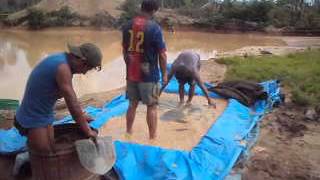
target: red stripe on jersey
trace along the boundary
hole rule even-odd
[[[142,48],[144,47],[136,47],[144,45],[138,43],[141,42],[141,38],[145,38],[140,36],[139,37],[139,33],[143,33],[144,32],[147,20],[146,17],[140,16],[138,16],[134,18],[132,28],[132,34],[130,34],[131,38],[133,38],[130,45],[128,46],[132,48],[128,50],[128,56],[130,60],[128,67],[128,79],[132,81],[139,82],[143,81],[142,75],[141,68],[140,70],[141,63],[143,60],[143,52],[141,51],[137,51],[137,49]]]

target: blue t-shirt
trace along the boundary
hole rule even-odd
[[[129,61],[127,65],[127,79],[132,81],[139,82],[158,82],[160,78],[159,65],[159,54],[166,50],[165,43],[163,38],[162,29],[155,21],[144,16],[136,16],[133,20],[129,21],[127,25],[124,26],[122,30],[123,34],[123,42],[122,42],[124,50],[127,52]],[[142,62],[147,62],[151,65],[149,67],[150,73],[147,75],[142,73],[140,66]]]
[[[22,102],[16,113],[16,118],[20,125],[25,128],[31,128],[44,127],[53,123],[54,119],[54,115],[53,108],[57,100],[62,97],[60,93],[59,88],[56,81],[56,76],[59,65],[67,63],[67,53],[57,53],[59,54],[54,54],[47,57],[43,60],[34,68],[29,77]]]

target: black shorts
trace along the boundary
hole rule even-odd
[[[28,132],[28,129],[21,126],[17,120],[15,115],[14,120],[14,125],[15,127],[19,132],[22,136],[27,136]]]
[[[195,85],[195,81],[194,78],[190,77],[182,76],[178,74],[175,75],[175,76],[179,83],[180,84],[184,84],[188,83],[191,87],[191,85]]]

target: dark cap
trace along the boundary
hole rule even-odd
[[[69,50],[69,52],[78,57],[87,61],[88,64],[93,67],[101,67],[102,58],[102,54],[99,48],[95,45],[91,43],[85,43],[78,46],[73,46],[69,44],[67,45]]]

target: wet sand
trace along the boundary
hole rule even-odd
[[[195,96],[192,102],[192,105],[179,107],[178,104],[178,94],[171,94],[163,93],[160,99],[158,111],[158,119],[157,138],[154,140],[149,140],[148,128],[146,120],[146,107],[143,105],[139,105],[137,111],[135,121],[133,127],[133,134],[131,135],[126,134],[126,120],[125,116],[117,117],[112,119],[101,128],[100,135],[103,136],[112,136],[114,140],[118,140],[148,145],[159,146],[164,148],[184,150],[191,150],[196,145],[197,145],[201,138],[214,123],[216,120],[224,110],[227,105],[227,100],[215,99],[214,101],[217,105],[216,109],[207,105],[207,101],[205,97]]]

